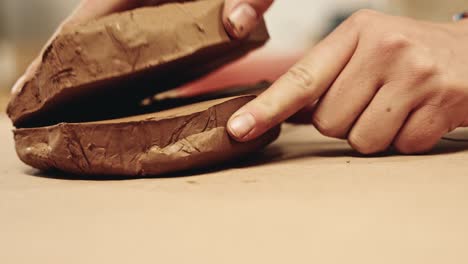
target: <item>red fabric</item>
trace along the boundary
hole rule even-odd
[[[179,97],[188,97],[198,95],[209,92],[218,90],[222,88],[250,84],[254,84],[263,81],[274,81],[287,71],[295,62],[299,60],[303,52],[284,52],[266,47],[251,53],[245,57],[237,61],[227,65],[204,77],[193,82],[187,84],[176,89]]]

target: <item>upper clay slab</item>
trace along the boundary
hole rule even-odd
[[[183,3],[172,3],[154,7],[147,7],[108,16],[76,27],[64,29],[44,51],[41,64],[35,75],[10,102],[7,112],[16,127],[32,127],[65,121],[58,117],[52,120],[54,114],[66,112],[74,101],[91,108],[93,103],[88,103],[86,98],[91,98],[97,106],[103,101],[116,101],[127,102],[130,95],[148,94],[167,89],[206,73],[233,59],[237,58],[250,50],[263,45],[269,37],[264,24],[260,25],[250,37],[242,41],[231,40],[225,31],[221,19],[224,0],[203,0]],[[98,106],[96,111],[106,108]],[[139,85],[134,85],[137,79]]]

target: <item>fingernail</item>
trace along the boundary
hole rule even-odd
[[[230,131],[232,135],[238,139],[241,139],[248,135],[253,129],[256,123],[254,118],[252,114],[248,113],[244,113],[237,116],[230,120],[228,126]]]
[[[242,38],[248,35],[255,27],[257,23],[258,17],[256,10],[250,5],[246,3],[242,3],[235,8],[228,17],[228,20],[233,34],[238,38]]]
[[[11,90],[11,94],[17,94],[21,91],[23,84],[24,86],[25,77],[24,75],[20,77],[13,86]]]

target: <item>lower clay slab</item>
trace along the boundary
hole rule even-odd
[[[276,139],[279,134],[279,126],[256,140],[246,143],[239,143],[232,140],[227,133],[226,129],[227,121],[234,112],[256,96],[247,95],[213,100],[149,114],[111,120],[83,123],[63,123],[46,127],[18,129],[14,131],[17,152],[21,160],[31,166],[41,170],[57,169],[66,172],[81,175],[118,175],[136,177],[156,175],[208,166],[231,160],[264,147]]]

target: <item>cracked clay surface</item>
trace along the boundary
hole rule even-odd
[[[113,120],[77,124],[69,123],[64,123],[48,127],[20,129],[15,130],[16,149],[19,156],[25,163],[43,170],[56,169],[86,175],[100,174],[137,176],[154,175],[193,168],[203,167],[234,158],[238,156],[263,147],[272,142],[278,135],[280,129],[276,128],[257,140],[247,143],[237,143],[230,139],[226,131],[226,125],[229,118],[236,110],[254,98],[254,96],[241,96],[209,101],[156,113]]]
[[[176,2],[154,7],[146,7],[107,16],[76,27],[64,29],[44,52],[38,71],[11,100],[7,111],[16,128],[14,132],[17,154],[24,163],[41,170],[57,170],[80,175],[114,175],[136,177],[155,175],[204,167],[232,160],[262,148],[278,138],[279,128],[274,129],[256,140],[245,143],[234,142],[229,136],[226,129],[228,120],[233,113],[256,96],[251,95],[223,98],[141,115],[133,111],[133,103],[164,87],[189,81],[245,54],[249,51],[263,45],[269,38],[264,22],[244,41],[232,41],[225,31],[221,19],[223,0],[202,0],[200,1]],[[152,111],[146,108],[143,113]]]

